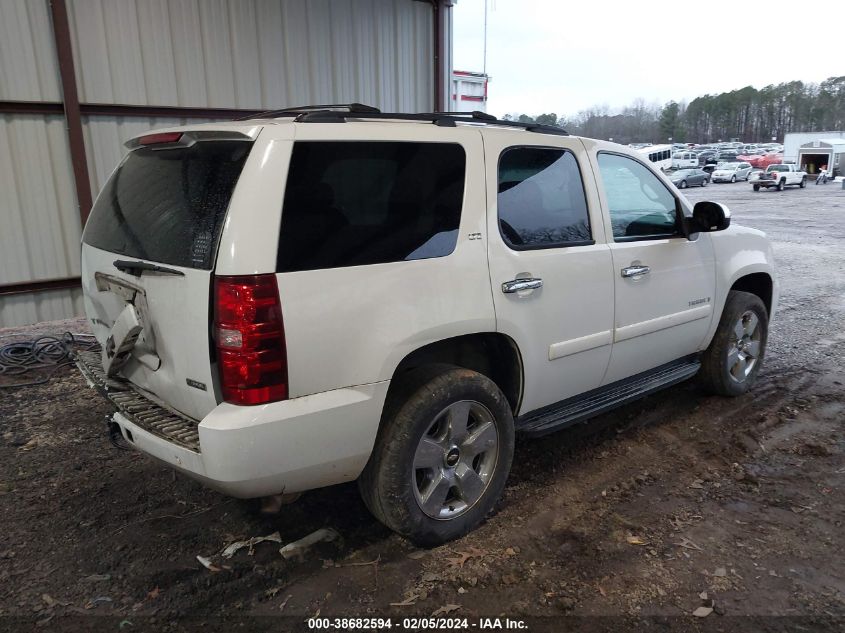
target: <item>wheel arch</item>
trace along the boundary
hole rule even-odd
[[[502,390],[515,416],[521,402],[523,391],[523,366],[521,353],[515,341],[507,335],[496,332],[480,332],[451,337],[426,344],[407,354],[398,364],[393,372],[384,410],[402,389],[403,384],[417,370],[440,365],[455,366],[478,372],[492,380]]]
[[[734,290],[747,292],[757,295],[763,302],[766,307],[767,313],[771,314],[774,287],[774,283],[771,275],[767,272],[752,272],[744,275],[735,280],[729,290]]]
[[[730,291],[735,290],[750,292],[760,297],[767,309],[770,322],[777,310],[779,288],[774,266],[774,256],[771,245],[763,232],[739,225],[732,225],[728,230],[708,234],[712,239],[716,264],[716,291],[710,328],[703,342],[702,350],[709,345],[716,331]]]

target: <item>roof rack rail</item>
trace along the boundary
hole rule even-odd
[[[295,115],[294,121],[304,123],[342,123],[350,119],[387,119],[409,121],[429,122],[442,127],[456,127],[458,123],[476,123],[495,126],[518,128],[532,132],[557,135],[570,135],[562,128],[550,125],[501,120],[491,115],[479,111],[467,112],[396,113],[386,113],[378,111],[358,110],[351,111],[323,109],[312,107]],[[286,112],[281,116],[293,114],[293,112]]]
[[[257,118],[278,118],[286,116],[294,117],[304,113],[324,111],[333,112],[364,113],[381,113],[378,108],[364,104],[358,103],[351,103],[347,104],[335,104],[299,106],[273,110],[264,111],[237,119],[238,120],[247,120]]]

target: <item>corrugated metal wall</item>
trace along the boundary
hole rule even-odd
[[[64,116],[5,115],[0,118],[0,217],[3,223],[0,232],[0,283],[69,277],[79,275],[79,259],[80,221],[71,171]],[[17,295],[0,297],[0,324],[8,326],[64,317],[78,314],[82,308],[79,291],[64,290],[47,292],[40,295]]]
[[[410,0],[67,0],[79,102],[91,104],[266,109],[313,103],[364,102],[392,111],[430,111],[434,101],[434,29],[431,4]],[[0,116],[0,284],[75,276],[79,274],[79,217],[64,116],[5,114]],[[48,0],[0,0],[0,101],[60,102],[62,94]],[[83,130],[91,188],[96,194],[124,153],[123,142],[143,130],[187,121],[176,118],[84,116]],[[77,290],[55,290],[42,293],[0,296],[0,327],[80,315],[81,301]]]
[[[142,104],[195,107],[274,108],[311,103],[365,102],[394,111],[412,111],[432,108],[433,56],[432,6],[406,0],[73,0],[68,4],[81,102],[95,103]]]
[[[48,6],[46,2],[29,0],[1,0],[0,5],[0,100],[39,101],[61,101],[61,96],[59,76]]]

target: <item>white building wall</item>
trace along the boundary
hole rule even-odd
[[[432,4],[410,0],[66,0],[80,103],[219,108],[272,109],[305,104],[363,102],[388,111],[431,111],[434,107],[434,26]],[[80,227],[64,116],[6,114],[0,116],[0,277],[0,284],[78,276]],[[48,0],[0,0],[0,101],[61,102],[61,88]],[[200,120],[195,119],[83,116],[83,130],[91,184],[94,197],[124,154],[123,142],[144,129]],[[76,316],[83,310],[78,290],[0,296],[0,327]],[[446,67],[451,69],[451,10],[446,11]],[[446,70],[443,81],[448,86],[450,71]]]
[[[845,131],[824,131],[820,132],[796,133],[787,133],[784,138],[784,161],[792,161],[797,162],[798,156],[798,149],[804,144],[825,139],[838,138],[845,138]]]

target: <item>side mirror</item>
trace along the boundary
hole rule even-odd
[[[685,218],[685,227],[687,231],[687,237],[691,237],[700,232],[712,232],[724,230],[730,226],[731,214],[727,206],[720,203],[706,201],[702,201],[695,204],[692,218]]]

